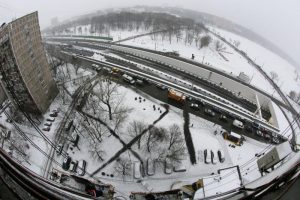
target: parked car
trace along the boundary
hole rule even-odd
[[[62,167],[64,170],[68,170],[70,166],[71,161],[71,157],[67,156],[69,157],[66,157],[63,161]]]
[[[194,103],[190,104],[190,107],[195,110],[199,110],[200,108],[198,104]]]
[[[57,155],[60,155],[62,152],[63,148],[63,144],[59,144],[57,147],[56,151]]]
[[[197,100],[197,104],[198,104],[204,107],[206,104],[203,100]]]
[[[211,163],[211,151],[206,149],[204,151],[204,155],[205,163],[207,164]]]
[[[76,172],[77,167],[78,163],[78,161],[71,161],[69,169],[69,171],[74,172]]]
[[[246,131],[252,133],[253,131],[253,130],[252,126],[248,125],[246,125],[245,128]]]
[[[220,163],[223,163],[225,160],[225,155],[223,151],[222,150],[218,150],[217,154],[218,152],[218,156]]]
[[[86,168],[86,164],[87,164],[85,160],[80,160],[79,162],[78,160],[77,170],[77,174],[81,176],[84,176],[85,174]]]
[[[254,122],[251,124],[253,128],[258,129],[260,128],[260,125],[256,122]]]
[[[244,129],[244,125],[243,122],[240,121],[236,119],[233,121],[233,126],[238,127],[236,128]]]
[[[213,110],[216,114],[217,113],[221,114],[222,112],[223,111],[219,108],[215,106],[212,107],[212,112]]]
[[[50,127],[49,126],[45,126],[41,129],[44,131],[50,131]]]
[[[181,164],[182,165],[174,166],[173,171],[176,172],[186,172],[186,167]]]
[[[166,90],[168,88],[164,85],[160,84],[156,84],[156,87],[162,90]]]
[[[214,164],[216,164],[217,160],[216,158],[216,154],[211,150],[211,162]]]
[[[139,179],[142,177],[141,174],[141,163],[139,162],[134,162],[134,167],[133,165],[134,171],[133,169],[134,174],[134,178]]]
[[[171,174],[172,172],[172,166],[171,162],[169,158],[166,158],[165,161],[165,173],[167,174]]]
[[[265,135],[261,132],[263,131],[257,130],[256,133],[256,135],[263,137]]]
[[[219,118],[219,120],[223,121],[224,122],[228,122],[228,119],[226,115],[225,114],[221,114]]]
[[[53,122],[55,121],[55,118],[53,117],[48,117],[46,120],[46,121]]]
[[[150,159],[147,159],[147,173],[150,177],[151,176],[155,174],[155,164],[154,160]]]
[[[52,123],[51,122],[47,122],[43,125],[46,126],[50,126],[48,127],[52,126]]]
[[[279,144],[280,142],[278,138],[276,137],[272,137],[271,141],[275,144]]]
[[[206,108],[204,111],[204,113],[212,117],[216,116],[215,115],[215,112],[214,112],[210,109]]]
[[[58,113],[56,112],[52,112],[48,115],[51,117],[57,117],[58,115]]]

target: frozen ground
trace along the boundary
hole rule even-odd
[[[240,49],[247,53],[247,55],[254,59],[256,63],[260,65],[269,75],[271,71],[277,72],[279,79],[277,83],[287,95],[291,90],[299,91],[300,87],[299,71],[293,66],[285,60],[279,56],[265,48],[245,38],[230,32],[214,27],[210,27],[211,30],[219,34],[225,38],[229,41],[233,41],[235,40],[240,41],[239,49]]]
[[[207,33],[213,39],[209,46],[201,48],[197,47],[195,43],[190,44],[180,40],[178,43],[174,36],[171,43],[167,40],[162,40],[158,37],[155,41],[152,36],[145,36],[122,42],[124,44],[146,48],[166,52],[171,51],[175,51],[179,52],[180,56],[191,60],[191,55],[194,54],[195,56],[195,60],[201,63],[203,63],[236,76],[238,76],[240,72],[243,72],[249,76],[252,84],[263,90],[272,94],[273,92],[272,87],[261,74],[248,63],[244,58],[234,51],[231,47],[215,37],[214,35]],[[224,51],[217,51],[215,46],[217,41],[221,43],[225,49]],[[278,95],[275,92],[274,95]]]
[[[137,182],[132,173],[124,178],[115,171],[116,163],[114,162],[108,165],[95,176],[104,182],[112,184],[121,192],[128,194],[132,191],[142,191],[146,192],[153,191],[161,191],[178,188],[184,185],[192,183],[203,177],[210,175],[212,173],[216,174],[218,169],[224,168],[243,163],[261,149],[263,145],[258,142],[254,142],[250,139],[241,147],[232,148],[228,147],[228,142],[225,141],[220,134],[214,135],[215,129],[219,132],[222,128],[208,121],[191,114],[190,115],[190,128],[196,153],[197,160],[197,164],[191,165],[188,157],[182,162],[188,171],[184,172],[173,172],[169,175],[164,173],[164,165],[157,162],[155,175],[151,176],[146,176],[142,178],[142,182]],[[143,120],[146,124],[150,124],[160,116],[161,112],[157,109],[153,111],[153,104],[163,112],[164,111],[161,102],[143,93],[134,91],[129,87],[119,86],[118,91],[123,94],[123,103],[133,109],[126,120],[126,124],[136,120]],[[75,160],[79,160],[83,159],[87,161],[87,175],[95,170],[103,164],[109,158],[122,148],[122,145],[115,137],[106,135],[101,145],[105,151],[105,161],[100,161],[91,157],[87,140],[88,135],[83,135],[79,143],[79,149],[75,148],[73,150],[69,149],[68,152]],[[178,124],[182,128],[184,123],[182,110],[171,106],[169,113],[156,125],[166,128],[173,124]],[[225,153],[225,163],[205,164],[203,152],[205,148],[215,151],[222,149]],[[118,131],[122,139],[127,142],[132,138],[126,133],[127,127],[125,126]],[[129,158],[133,162],[140,161],[131,153],[127,151],[121,156]],[[141,154],[146,161],[147,155],[141,151],[140,152],[134,144],[133,149]],[[81,119],[75,123],[80,124]],[[158,180],[161,184],[156,184]],[[141,102],[138,100],[141,96]],[[110,176],[112,173],[113,177]]]

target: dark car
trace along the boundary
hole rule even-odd
[[[71,161],[71,157],[67,156],[69,157],[66,157],[63,161],[62,167],[64,170],[68,170],[70,166]]]
[[[250,133],[254,132],[253,131],[253,130],[252,126],[248,125],[246,125],[245,128],[246,131]]]
[[[190,106],[191,108],[195,110],[199,110],[200,109],[199,105],[195,103],[191,103]]]
[[[260,128],[260,125],[256,122],[254,122],[251,124],[253,128],[258,129]]]
[[[87,164],[85,160],[81,160],[78,162],[77,169],[77,174],[81,176],[84,176],[86,171],[86,164]]]
[[[217,154],[218,153],[219,162],[220,161],[222,164],[225,160],[225,155],[223,151],[222,150],[218,150]]]
[[[196,103],[204,107],[206,104],[203,100],[197,100]]]
[[[221,114],[219,118],[219,120],[223,121],[224,122],[228,122],[228,119],[226,115],[222,114]]]
[[[78,161],[71,161],[69,169],[69,171],[73,172],[77,172],[76,171],[78,165]]]
[[[64,145],[63,144],[59,144],[57,147],[56,151],[57,155],[60,155],[62,152]]]
[[[214,113],[211,109],[207,109],[207,107],[204,111],[204,113],[212,117],[216,116],[215,115],[215,111]]]
[[[212,108],[212,112],[213,110],[216,114],[217,113],[221,114],[222,112],[223,111],[219,108],[214,106]]]

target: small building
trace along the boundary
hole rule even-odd
[[[240,72],[239,76],[237,78],[246,83],[250,83],[251,80],[249,76],[243,72]]]
[[[292,152],[291,145],[290,147],[289,141],[287,141],[283,143],[278,145],[273,148],[268,152],[257,160],[257,164],[259,169],[261,173],[268,172],[269,169],[273,169],[275,165],[281,161]]]

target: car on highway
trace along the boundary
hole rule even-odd
[[[79,162],[78,160],[77,170],[77,174],[81,176],[84,176],[86,171],[86,164],[87,164],[85,160],[80,160]]]
[[[204,107],[206,104],[201,98],[200,100],[196,100],[196,102],[199,106],[200,105]]]
[[[260,130],[256,130],[255,134],[256,132],[256,136],[257,135],[261,137],[265,136],[264,135],[262,131]]]
[[[224,122],[228,122],[228,119],[226,115],[225,114],[221,114],[219,118],[219,120]]]
[[[156,84],[156,87],[162,90],[166,90],[168,88],[164,85],[160,84]]]
[[[62,168],[65,170],[68,170],[70,166],[71,161],[71,157],[69,156],[65,158],[64,159],[62,164]]]
[[[195,103],[191,103],[190,106],[193,110],[199,110],[200,109],[199,105]]]
[[[215,106],[214,106],[211,108],[213,112],[214,111],[216,113],[221,114],[222,112],[223,111],[219,108]]]
[[[253,131],[253,127],[250,125],[245,125],[245,130],[250,133],[254,132]]]
[[[272,137],[271,142],[273,142],[275,144],[279,144],[280,142],[278,138],[276,137]]]
[[[259,129],[260,127],[260,125],[256,122],[252,122],[251,126],[255,129]]]
[[[240,121],[236,119],[233,121],[233,126],[238,127],[236,128],[244,129],[244,125],[243,122]]]
[[[214,112],[210,109],[206,108],[204,111],[204,113],[212,117],[216,116],[215,115],[215,112]]]

